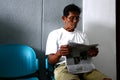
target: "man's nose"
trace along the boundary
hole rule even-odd
[[[73,21],[75,23],[79,21],[78,19],[74,18]]]

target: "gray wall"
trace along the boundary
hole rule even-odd
[[[40,65],[39,69],[41,80],[46,80],[45,77],[45,64],[44,60],[45,54],[44,56],[46,41],[47,37],[49,32],[54,29],[61,27],[63,27],[62,20],[61,22],[62,11],[65,5],[70,4],[68,3],[73,3],[77,4],[77,5],[82,7],[82,1],[78,0],[0,0],[0,44],[12,44],[10,43],[19,44],[25,44],[30,46],[35,49],[36,55],[37,53],[37,57],[39,60],[39,65]],[[81,21],[78,28],[81,30],[82,30],[82,19]]]

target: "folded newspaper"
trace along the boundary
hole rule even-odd
[[[75,43],[70,42],[68,45],[70,46],[70,54],[66,56],[66,63],[68,71],[74,74],[83,73],[89,72],[93,70],[94,68],[95,70],[95,67],[91,60],[91,57],[87,55],[87,51],[91,48],[96,47],[99,45],[97,44],[88,45]]]

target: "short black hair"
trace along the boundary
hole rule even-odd
[[[68,16],[69,14],[69,12],[78,12],[80,15],[81,11],[81,8],[77,6],[74,4],[70,4],[66,6],[63,11],[63,16]]]

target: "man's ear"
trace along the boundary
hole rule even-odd
[[[65,23],[65,18],[67,17],[63,16],[62,15],[62,19]]]

